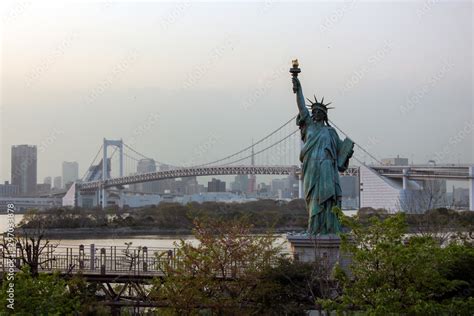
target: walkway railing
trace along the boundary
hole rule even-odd
[[[39,272],[46,273],[58,272],[72,274],[81,273],[85,275],[130,276],[142,276],[146,277],[165,276],[165,267],[169,265],[176,266],[180,259],[177,255],[177,248],[170,248],[107,246],[99,246],[92,244],[87,246],[81,245],[74,247],[47,247],[40,256],[38,262],[44,262],[39,267]],[[15,253],[8,253],[0,247],[1,263],[0,271],[7,272],[13,261],[16,272],[22,264],[19,248],[16,249]],[[236,277],[242,269],[242,262],[238,265],[230,262],[225,270],[225,275],[221,275],[222,271],[216,272],[217,277]]]
[[[163,275],[163,271],[165,264],[173,263],[176,258],[176,249],[157,248],[147,247],[127,247],[119,246],[97,247],[94,243],[87,247],[80,245],[76,247],[56,247],[52,253],[53,248],[45,248],[45,250],[40,256],[38,262],[45,262],[39,265],[39,272],[49,272],[58,271],[62,273],[76,273],[105,275],[109,274],[124,275],[154,275],[158,276]],[[16,267],[22,265],[20,253],[18,247],[15,252],[9,254],[1,248],[1,270],[5,273],[8,269],[10,260],[13,260]]]

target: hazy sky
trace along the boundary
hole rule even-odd
[[[10,151],[13,144],[35,144],[39,146],[38,181],[42,182],[43,177],[61,175],[61,161],[79,161],[81,176],[101,144],[102,138],[122,138],[141,151],[162,161],[183,163],[204,143],[217,135],[219,139],[199,162],[232,153],[277,127],[297,112],[288,69],[292,58],[298,57],[302,70],[300,77],[305,93],[323,95],[336,106],[329,117],[357,141],[379,157],[405,156],[421,164],[432,158],[442,162],[474,162],[473,70],[472,53],[473,6],[471,1],[429,1],[375,2],[235,2],[217,3],[108,1],[104,2],[40,1],[1,1],[1,64],[0,181],[10,180]]]

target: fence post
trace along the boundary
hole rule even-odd
[[[100,253],[100,270],[102,275],[105,275],[106,269],[106,252],[105,248],[101,248]]]
[[[21,247],[21,245],[18,241],[16,244],[16,266],[19,267],[20,267],[20,250],[19,250]]]
[[[138,273],[137,272],[137,268],[138,262],[134,261],[138,259],[139,261],[139,257],[136,254],[136,249],[134,249],[133,252],[132,262],[133,266],[134,274]]]
[[[79,266],[80,270],[83,270],[84,268],[84,245],[81,244],[79,247]]]
[[[92,271],[95,270],[95,244],[91,244],[90,247],[90,268]]]
[[[143,271],[146,272],[148,271],[147,267],[148,261],[148,250],[146,246],[144,247],[143,248]]]

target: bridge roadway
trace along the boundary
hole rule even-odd
[[[78,183],[78,188],[82,191],[91,191],[110,187],[175,178],[198,176],[237,175],[244,174],[267,175],[299,175],[301,171],[300,166],[267,166],[261,165],[251,166],[240,165],[234,166],[187,167],[128,176],[88,182]],[[472,180],[473,176],[470,172],[470,165],[459,165],[451,164],[449,165],[420,165],[398,166],[371,165],[367,166],[383,176],[391,178],[400,178],[407,177],[414,180],[441,179],[456,180]],[[358,167],[351,166],[343,175],[358,175]]]
[[[124,185],[176,178],[199,176],[232,175],[248,174],[263,175],[296,175],[301,169],[297,166],[260,166],[230,166],[190,167],[181,168],[134,175],[88,182],[78,183],[78,186],[81,191],[93,191],[98,189]]]
[[[191,167],[174,169],[141,174],[88,182],[78,183],[78,188],[82,191],[94,191],[100,189],[137,183],[141,183],[167,179],[198,176],[236,175],[293,175],[298,176],[302,169],[298,166],[249,166],[241,165],[239,166],[225,166],[197,167]],[[341,175],[349,175],[354,176],[358,175],[358,167],[350,167]]]
[[[391,178],[402,178],[406,177],[413,180],[445,179],[446,180],[472,180],[474,177],[471,172],[472,165],[448,164],[442,165],[419,165],[397,166],[392,166],[374,165],[368,166],[383,176]]]

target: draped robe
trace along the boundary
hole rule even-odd
[[[315,236],[320,235],[335,234],[340,232],[340,224],[336,215],[333,211],[333,207],[337,206],[341,206],[342,191],[340,186],[339,173],[345,171],[348,166],[349,158],[352,156],[354,143],[349,139],[341,140],[335,130],[331,127],[326,125],[322,122],[315,122],[305,107],[300,112],[298,119],[298,125],[300,125],[302,139],[304,143],[300,155],[300,159],[302,163],[302,169],[305,198],[309,214],[308,233]]]

